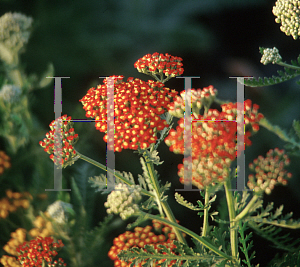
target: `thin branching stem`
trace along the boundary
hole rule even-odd
[[[134,183],[128,180],[121,175],[117,173],[116,173],[112,170],[106,166],[82,154],[77,151],[76,152],[76,153],[80,158],[81,159],[86,161],[94,165],[103,170],[113,174],[119,179],[125,183],[129,185],[134,185]],[[152,193],[147,191],[148,190],[142,189],[141,188],[141,193],[150,197],[155,197]]]
[[[230,190],[231,188],[230,181],[228,178],[227,180],[224,184],[228,208],[230,223],[230,238],[231,246],[232,256],[235,260],[237,259],[238,247],[237,240],[238,242],[237,235],[237,230],[235,227],[235,210],[234,205],[232,192]]]

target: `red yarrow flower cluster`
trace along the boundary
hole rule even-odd
[[[69,165],[73,164],[76,159],[76,152],[73,147],[79,138],[77,133],[76,135],[73,127],[73,123],[71,120],[71,116],[64,115],[51,122],[50,127],[51,130],[46,134],[46,138],[38,143],[44,148],[44,151],[50,154],[50,159],[57,165],[64,168]],[[62,145],[58,142],[59,138],[56,138],[55,131],[56,129],[55,124],[61,124],[61,129],[60,129]],[[60,146],[63,148],[59,149],[59,147]]]
[[[123,81],[123,76],[110,76],[114,81],[114,121],[107,121],[108,79],[104,79],[104,84],[88,90],[87,94],[80,100],[86,113],[86,117],[96,119],[95,128],[101,132],[105,132],[104,140],[106,143],[108,138],[107,129],[107,124],[115,127],[114,140],[114,151],[120,152],[124,149],[129,149],[136,150],[140,148],[144,149],[148,147],[157,140],[157,132],[162,130],[168,126],[167,122],[160,116],[168,111],[170,104],[178,92],[165,87],[163,83],[152,81],[145,82],[139,79],[128,78],[127,82]]]
[[[18,258],[19,262],[25,267],[35,266],[40,267],[44,266],[43,263],[47,262],[52,263],[54,257],[58,254],[57,250],[63,247],[64,245],[61,240],[58,240],[58,243],[52,242],[54,241],[52,237],[47,237],[43,238],[38,236],[37,238],[28,242],[25,242],[17,248],[17,252],[21,254]],[[62,259],[59,260],[61,266],[67,266],[64,264]]]
[[[132,262],[127,263],[121,260],[117,256],[119,252],[123,250],[127,250],[133,247],[144,248],[145,245],[153,245],[155,249],[160,250],[162,249],[157,246],[160,245],[164,245],[172,250],[176,248],[176,245],[173,243],[176,238],[176,236],[172,228],[167,225],[155,220],[152,221],[153,226],[139,227],[135,227],[134,232],[128,231],[120,235],[113,240],[113,245],[108,253],[109,258],[113,260],[115,266],[129,267]],[[136,266],[140,267],[146,262],[143,261]],[[173,261],[167,266],[172,266],[177,261]],[[166,260],[162,260],[156,263],[162,263]]]
[[[193,114],[192,117],[192,177],[192,184],[201,189],[211,184],[224,181],[228,176],[228,172],[231,162],[237,157],[237,125],[235,120],[237,115],[237,104],[228,103],[221,105],[222,111],[220,112],[214,109],[209,109],[205,115],[199,115],[197,120]],[[244,104],[245,118],[245,126],[246,132],[244,138],[244,144],[250,146],[251,142],[249,138],[251,134],[259,129],[258,122],[264,116],[257,112],[259,106],[252,104],[251,100],[246,100]],[[170,151],[177,153],[184,154],[184,118],[181,118],[178,122],[177,130],[171,129],[168,136],[165,140],[166,144],[170,147]],[[178,164],[178,174],[182,183],[184,183],[184,169],[183,164]]]
[[[166,53],[164,56],[164,54],[160,54],[156,52],[156,53],[152,54],[148,54],[144,56],[135,62],[134,67],[140,72],[147,74],[155,74],[164,73],[165,76],[169,76],[174,77],[181,75],[184,71],[185,70],[181,67],[184,65],[180,62],[182,62],[182,58],[174,56],[172,56]]]
[[[217,94],[217,89],[216,89],[211,85],[207,87],[205,87],[202,89],[199,88],[197,89],[192,88],[190,91],[190,95],[188,97],[192,98],[191,99],[191,108],[194,115],[199,115],[199,111],[201,110],[203,106],[209,107],[213,102]],[[183,90],[180,94],[180,96],[177,96],[174,102],[170,104],[170,109],[169,113],[174,116],[178,118],[180,118],[184,117],[185,107],[185,90]]]
[[[288,156],[284,154],[285,150],[280,150],[277,148],[272,149],[267,153],[265,158],[260,156],[251,163],[249,165],[249,169],[255,172],[255,175],[251,174],[248,177],[248,182],[247,184],[249,188],[254,190],[256,194],[264,192],[269,195],[273,189],[275,185],[279,184],[286,185],[288,181],[292,176],[292,174],[287,172],[285,169],[290,163]]]

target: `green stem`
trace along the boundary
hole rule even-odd
[[[151,162],[147,162],[147,159],[145,159],[148,172],[151,179],[151,183],[152,185],[155,197],[159,210],[160,213],[162,217],[164,217],[164,213],[162,209],[162,204],[160,200],[161,195],[161,191],[157,180],[156,177],[154,170],[153,163]]]
[[[259,196],[258,195],[254,195],[251,200],[243,210],[244,211],[242,211],[235,217],[234,221],[236,222],[242,219],[246,216],[247,216],[249,211],[259,198]]]
[[[270,131],[274,133],[280,138],[284,141],[290,143],[299,148],[300,148],[300,144],[298,143],[293,139],[289,138],[289,137],[285,131],[283,130],[278,126],[274,126],[266,119],[264,118],[259,121],[259,125],[263,126],[265,128]]]
[[[233,258],[226,254],[221,251],[216,247],[206,240],[188,229],[182,226],[177,224],[178,223],[171,222],[158,216],[142,212],[141,212],[143,216],[145,216],[146,220],[147,218],[156,220],[171,226],[187,234],[193,238],[198,241],[203,245],[218,255],[228,260],[233,260],[231,259]]]
[[[230,192],[231,186],[230,182],[231,182],[228,178],[224,185],[226,196],[229,214],[230,224],[230,238],[231,246],[232,256],[236,261],[237,259],[238,248],[237,239],[237,229],[235,229],[235,210],[234,206],[233,197],[232,193]]]
[[[146,165],[153,188],[153,190],[155,194],[156,201],[159,208],[160,214],[164,216],[163,214],[165,213],[167,217],[170,222],[176,223],[176,219],[171,209],[166,201],[161,201],[161,192],[159,184],[154,169],[153,163],[151,162],[147,162],[147,159],[145,159]],[[174,231],[179,241],[185,244],[187,244],[182,234],[178,229],[174,228]]]
[[[129,185],[134,185],[134,183],[128,180],[121,175],[104,165],[82,154],[75,150],[77,155],[83,160],[84,160],[96,166],[101,169],[113,174],[119,179],[125,183]],[[141,189],[141,193],[150,197],[156,197],[151,193],[147,191],[147,190]]]
[[[300,67],[299,67],[292,65],[282,62],[276,62],[276,64],[281,66],[293,69],[300,70]]]
[[[205,237],[207,235],[208,223],[208,208],[205,208],[204,211],[204,219],[203,224],[202,237]],[[208,189],[205,189],[205,202],[204,206],[208,205],[209,199],[209,194]]]

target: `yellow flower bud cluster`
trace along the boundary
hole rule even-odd
[[[32,196],[27,192],[23,193],[15,192],[10,191],[12,190],[7,190],[6,193],[7,197],[0,199],[0,218],[5,218],[10,214],[8,213],[16,211],[19,208],[21,207],[25,209],[28,209],[30,205],[28,198],[32,199]]]
[[[300,34],[299,22],[300,16],[300,1],[298,0],[278,0],[275,2],[275,6],[273,6],[273,11],[272,9],[273,14],[277,17],[275,20],[276,23],[281,23],[281,25],[280,30],[286,34],[288,36],[292,35],[291,36],[296,40]]]
[[[265,48],[263,51],[263,54],[260,62],[265,65],[269,64],[270,63],[275,64],[281,61],[282,61],[282,57],[280,56],[279,51],[276,47],[273,47],[273,49],[269,48]]]
[[[137,204],[141,199],[142,198],[140,193],[141,189],[139,186],[130,186],[130,187],[124,184],[120,183],[116,185],[115,190],[110,193],[107,198],[107,203],[106,201],[104,205],[107,209],[107,213],[109,214],[113,213],[115,214],[119,214],[122,219],[125,220],[136,212],[138,212],[139,208]]]

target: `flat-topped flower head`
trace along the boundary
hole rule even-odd
[[[125,220],[135,213],[139,211],[139,208],[137,204],[142,198],[140,193],[141,189],[139,186],[128,186],[124,184],[121,183],[115,186],[115,190],[110,193],[107,198],[107,203],[106,201],[104,205],[107,209],[107,213],[109,214],[113,213],[115,214],[119,214],[122,219]]]
[[[284,154],[285,150],[280,150],[278,148],[272,149],[267,153],[265,158],[260,156],[251,163],[249,165],[249,169],[255,172],[255,175],[251,174],[248,177],[249,180],[247,184],[249,188],[254,190],[254,192],[259,194],[263,192],[270,194],[273,189],[275,185],[279,184],[286,185],[288,181],[292,176],[292,174],[287,172],[288,171],[284,169],[289,165],[290,161],[287,155]]]
[[[222,110],[221,112],[215,109],[209,109],[205,115],[199,115],[197,119],[192,113],[192,154],[192,184],[201,189],[207,186],[224,181],[229,174],[229,169],[231,162],[237,157],[237,125],[236,121],[237,111],[237,103],[228,103],[221,105]],[[258,111],[259,106],[255,104],[252,105],[251,99],[244,102],[244,114],[245,128],[246,132],[244,136],[244,144],[250,146],[252,141],[248,138],[259,129],[258,121],[264,117]],[[165,143],[170,147],[169,150],[175,153],[184,154],[184,118],[181,118],[178,122],[177,130],[171,129],[168,136],[165,139]],[[178,164],[178,174],[180,178],[180,182],[184,183],[184,169],[183,164]]]
[[[123,76],[110,76],[114,81],[114,121],[107,122],[107,112],[108,87],[106,78],[103,85],[99,85],[95,88],[89,89],[86,95],[80,100],[86,113],[86,117],[96,119],[95,128],[101,132],[105,132],[104,141],[111,137],[107,135],[107,123],[109,123],[115,129],[114,138],[114,151],[120,152],[124,149],[129,149],[136,150],[140,148],[144,149],[148,147],[157,140],[157,133],[169,125],[166,121],[159,116],[168,111],[170,104],[178,92],[165,87],[163,83],[152,81],[145,82],[139,79],[128,78],[127,82],[123,81]]]
[[[274,7],[272,11],[273,13],[276,17],[275,22],[277,23],[281,23],[280,30],[286,34],[288,36],[292,36],[295,40],[299,37],[300,33],[300,29],[299,24],[300,17],[299,13],[300,1],[298,0],[277,0]]]
[[[134,232],[128,231],[120,235],[113,240],[113,245],[110,249],[108,253],[109,258],[114,261],[114,266],[118,266],[127,267],[131,266],[131,262],[127,263],[123,261],[118,258],[118,254],[123,250],[127,250],[134,247],[143,248],[147,245],[153,245],[155,249],[160,250],[162,249],[158,245],[163,245],[170,249],[171,253],[176,254],[175,250],[176,246],[174,243],[176,236],[172,228],[167,225],[157,221],[153,220],[152,222],[153,226],[139,227],[134,227]],[[175,260],[165,266],[172,266],[177,262]],[[136,266],[141,267],[145,262],[144,260]],[[162,263],[166,260],[161,260],[156,263]]]
[[[146,74],[154,75],[159,74],[163,74],[168,77],[171,76],[171,77],[175,77],[181,75],[184,71],[182,62],[182,58],[174,56],[169,55],[167,52],[164,56],[164,54],[160,54],[156,52],[156,53],[152,54],[148,54],[144,56],[135,62],[134,67],[140,72]]]
[[[46,134],[46,138],[38,143],[44,148],[44,151],[50,154],[50,159],[60,168],[64,168],[68,166],[73,164],[78,158],[75,151],[73,146],[79,140],[78,133],[76,135],[73,127],[73,123],[71,120],[71,116],[64,115],[51,122],[50,127],[51,130]],[[56,134],[56,125],[61,125],[61,127],[58,134]],[[60,137],[62,142],[62,144],[59,143],[59,133],[61,133]],[[61,149],[58,147],[61,146]]]
[[[282,61],[282,58],[280,54],[279,55],[279,50],[275,47],[271,48],[261,48],[260,50],[264,51],[261,53],[263,54],[260,62],[265,65],[269,64],[270,63],[275,64]]]
[[[18,258],[19,262],[24,266],[44,266],[45,262],[50,263],[52,263],[53,259],[58,253],[57,251],[64,246],[64,245],[60,239],[57,243],[55,243],[53,238],[52,237],[48,237],[42,238],[43,237],[38,237],[28,242],[25,242],[17,248],[17,252],[21,255]],[[65,266],[67,265],[62,265]]]

